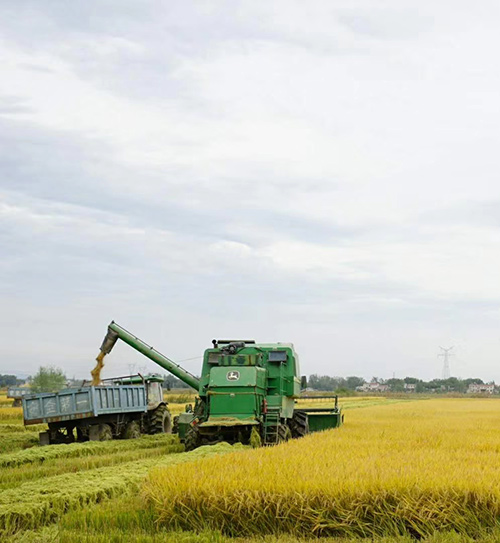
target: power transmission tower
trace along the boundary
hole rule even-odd
[[[442,378],[445,380],[449,378],[450,378],[450,372],[449,357],[454,356],[454,354],[449,352],[453,349],[453,346],[446,348],[440,347],[439,347],[442,351],[443,352],[437,355],[439,357],[443,357],[443,363]]]

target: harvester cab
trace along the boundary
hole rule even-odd
[[[338,427],[343,423],[343,416],[335,399],[335,405],[327,409],[295,409],[295,401],[300,397],[301,381],[298,356],[291,343],[257,343],[253,340],[212,340],[212,347],[205,350],[200,379],[186,370],[112,321],[101,347],[101,359],[110,352],[117,340],[121,339],[196,390],[199,395],[194,409],[188,409],[178,417],[174,424],[188,451],[202,444],[211,444],[223,441],[270,445],[285,441],[292,437],[301,437],[312,431]]]

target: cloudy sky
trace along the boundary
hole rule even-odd
[[[303,373],[434,378],[442,373],[437,347],[455,345],[451,374],[500,380],[500,71],[498,67],[500,4],[494,2],[393,0],[172,2],[119,0],[81,1],[0,0],[0,373],[32,374],[41,364],[62,366],[69,376],[87,376],[109,321],[113,319],[176,360],[193,359],[217,337],[253,337],[261,341],[292,341],[300,354]],[[156,367],[124,345],[118,345],[106,364],[107,377]],[[196,373],[200,360],[187,360],[184,365]]]

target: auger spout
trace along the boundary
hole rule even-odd
[[[145,356],[156,363],[164,369],[169,372],[192,388],[199,390],[200,384],[199,379],[167,357],[159,352],[149,345],[123,328],[113,321],[108,325],[108,330],[100,349],[102,356],[110,353],[119,338],[120,339]]]

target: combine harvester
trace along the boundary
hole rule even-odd
[[[214,444],[220,441],[250,443],[254,445],[273,445],[317,431],[339,427],[343,422],[343,416],[336,396],[332,408],[295,409],[295,400],[299,398],[301,386],[306,380],[300,378],[299,361],[292,344],[286,343],[257,344],[254,340],[213,340],[213,346],[205,351],[200,379],[195,376],[117,324],[112,322],[109,326],[98,356],[98,365],[102,368],[104,356],[110,353],[119,338],[198,392],[198,396],[194,409],[189,407],[175,421],[174,426],[187,450],[192,450],[201,445]],[[63,416],[56,421],[50,419],[43,410],[43,395],[36,395],[23,399],[25,424],[49,422],[49,434],[53,424],[66,429],[65,435],[72,435],[74,427],[84,438],[94,439],[100,433],[92,427],[101,425],[100,417],[109,415],[109,399],[102,414],[99,410],[103,405],[100,399],[106,392],[107,386],[94,386],[50,395],[62,408],[60,397],[64,394],[74,394],[75,398],[71,406],[78,407],[76,394],[86,394],[96,399],[92,405],[96,408],[89,419],[88,411],[75,414],[74,409],[69,420]],[[105,424],[116,427],[120,419],[131,406],[122,404]],[[152,402],[150,411],[154,414],[158,408],[165,414],[164,420],[170,421],[170,414],[165,403]],[[142,399],[139,420],[142,429],[148,428],[146,402]],[[114,382],[116,391],[108,397],[125,397],[124,384]],[[38,402],[41,415],[33,419],[30,414],[31,402]],[[111,430],[112,437],[123,437],[123,428]],[[149,398],[146,382],[138,388],[144,389],[140,398]],[[129,415],[130,422],[138,422],[137,415]],[[165,424],[164,431],[171,431],[171,424]],[[53,442],[50,435],[44,441]],[[78,431],[83,425],[86,429]]]

